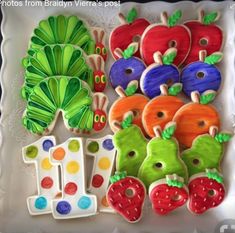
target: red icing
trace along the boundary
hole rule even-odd
[[[98,174],[97,174],[93,176],[92,181],[92,186],[96,188],[98,188],[103,184],[104,180],[102,176]]]
[[[98,47],[100,50],[100,51],[99,55],[103,57],[102,58],[104,59],[105,62],[107,58],[107,49],[105,54],[104,52],[105,47],[101,42],[97,42],[95,46],[95,51]]]
[[[102,110],[98,109],[94,111],[94,117],[96,117],[96,115],[100,117],[99,118],[97,122],[96,122],[94,118],[94,122],[93,127],[95,131],[99,131],[103,129],[104,128],[106,124],[106,120],[107,116],[105,112]],[[105,121],[103,122],[100,121],[103,119],[105,119]]]
[[[50,189],[53,185],[53,179],[50,177],[44,177],[41,181],[41,187],[45,189]]]
[[[136,20],[130,24],[125,24],[118,27],[113,30],[110,37],[110,49],[115,59],[119,59],[118,58],[114,53],[114,51],[116,48],[120,48],[121,50],[125,50],[128,46],[131,42],[132,43],[135,36],[141,36],[146,28],[148,27],[150,23],[146,20],[142,18]],[[135,54],[135,56],[140,57],[139,49]]]
[[[67,183],[64,189],[65,193],[69,195],[74,195],[77,191],[77,185],[75,183],[71,182]]]
[[[165,215],[174,210],[180,207],[185,204],[188,199],[188,193],[186,189],[185,188],[181,188],[169,186],[166,184],[157,184],[152,190],[150,194],[149,194],[152,204],[153,208],[156,213],[161,215]]]
[[[198,55],[200,50],[205,50],[207,51],[207,55],[209,55],[220,50],[222,46],[223,40],[223,33],[221,29],[217,26],[213,24],[209,25],[205,25],[199,22],[195,21],[191,21],[184,24],[190,29],[192,42],[191,49],[187,58],[184,63],[186,65],[192,62],[200,60]],[[203,37],[204,38],[208,41],[208,44],[203,46],[204,45],[200,45],[200,41]]]
[[[189,184],[189,196],[190,200],[188,206],[191,212],[198,214],[201,214],[207,211],[208,209],[213,208],[221,204],[224,199],[225,195],[225,190],[223,184],[221,184],[214,180],[210,179],[207,177],[200,177],[193,179]],[[210,195],[210,190],[213,190],[213,196],[211,193]]]
[[[150,29],[148,30],[141,41],[141,51],[142,57],[147,66],[148,65],[152,64],[153,62],[154,64],[153,55],[156,51],[160,51],[163,55],[166,51],[166,50],[170,48],[170,44],[171,40],[176,42],[176,44],[175,48],[177,48],[177,55],[174,61],[174,64],[178,66],[185,60],[190,49],[190,45],[191,41],[190,36],[190,32],[185,26],[181,25],[170,27],[162,25],[155,25]]]
[[[95,92],[103,92],[106,86],[106,81],[107,83],[105,75],[103,71],[97,70],[99,71],[95,71],[93,72],[94,82],[94,88]],[[100,77],[99,78],[99,80],[96,80],[96,76]],[[104,78],[105,76],[105,80],[104,82]]]
[[[120,180],[112,184],[109,188],[106,195],[107,199],[109,205],[127,220],[130,222],[135,222],[139,220],[140,220],[142,213],[142,208],[143,206],[146,193],[144,185],[137,178],[131,177],[127,177],[125,178]],[[133,190],[133,196],[127,196],[126,194],[126,190],[127,190],[129,189]]]

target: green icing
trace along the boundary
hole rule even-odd
[[[126,178],[127,174],[126,171],[120,172],[116,171],[114,176],[111,176],[110,179],[110,183],[112,183],[112,184],[122,179]]]
[[[228,142],[232,137],[233,136],[229,133],[218,133],[217,135],[216,133],[215,140],[216,140],[221,143],[226,142]]]
[[[211,12],[209,13],[204,15],[203,20],[202,18],[202,23],[206,25],[207,25],[211,24],[215,22],[218,16],[218,12]]]
[[[217,172],[213,171],[207,171],[206,174],[209,179],[211,179],[215,180],[219,183],[223,183],[223,181],[224,181],[222,176]]]
[[[71,140],[68,145],[68,149],[72,152],[78,152],[80,148],[80,145],[78,140]]]
[[[93,141],[89,143],[87,148],[89,152],[94,153],[98,152],[99,150],[99,144],[95,141]]]
[[[171,180],[173,179],[166,178],[166,184],[167,182],[168,186],[171,186],[181,188],[184,186],[184,183],[180,181],[176,180]]]
[[[128,13],[126,17],[127,24],[128,22],[129,24],[133,22],[137,17],[137,10],[134,8],[132,8]]]
[[[63,75],[72,77],[74,76],[78,77],[84,81],[86,81],[92,88],[93,86],[92,71],[86,62],[81,50],[82,49],[75,48],[71,45],[47,45],[39,50],[35,52],[33,56],[28,58],[28,62],[26,68],[25,77],[25,81],[23,89],[24,91],[22,96],[25,98],[28,98],[34,86],[38,84],[41,81],[48,77],[53,76]]]
[[[176,83],[172,85],[168,90],[168,95],[173,96],[177,96],[182,90],[182,84],[180,83]]]
[[[173,135],[176,129],[176,125],[174,124],[164,129],[162,133],[162,138],[165,139],[171,139],[171,138]]]
[[[167,53],[167,54],[162,56],[162,61],[164,65],[170,65],[174,62],[175,56],[176,58],[177,52],[175,51],[171,51],[173,52]]]
[[[31,146],[27,147],[26,151],[26,155],[27,157],[32,159],[37,157],[38,153],[38,148],[35,146]]]
[[[180,10],[176,10],[172,15],[168,17],[167,23],[169,27],[172,27],[176,25],[181,18],[182,16],[182,11]]]
[[[134,85],[129,85],[125,90],[126,96],[131,96],[136,93],[136,92],[138,88],[138,86],[133,84]]]
[[[205,105],[208,104],[214,100],[216,96],[216,92],[209,92],[211,93],[206,93],[201,95],[200,98],[200,103]]]
[[[179,150],[178,143],[173,139],[154,138],[147,144],[147,156],[139,169],[138,176],[143,182],[146,186],[147,190],[149,188],[150,184],[158,180],[163,179],[168,175],[175,174],[183,178],[186,183],[188,178],[187,169],[185,165],[179,156]]]
[[[194,141],[191,148],[186,150],[182,152],[182,158],[188,168],[189,174],[189,176],[206,171],[206,169],[211,169],[216,168],[214,169],[220,170],[220,162],[223,156],[223,144],[222,144],[209,135],[201,135],[203,136],[198,136]]]
[[[114,145],[117,151],[116,166],[116,170],[119,171],[126,171],[128,175],[133,176],[137,176],[138,171],[147,154],[146,148],[147,144],[147,140],[143,135],[139,127],[135,125],[131,125],[130,127],[123,129],[122,129],[115,133],[113,140]]]
[[[135,51],[135,47],[134,46],[130,46],[122,52],[124,53],[122,54],[124,59],[128,59],[132,57]]]
[[[72,78],[65,76],[58,76],[56,77],[51,77],[42,81],[37,85],[34,88],[28,99],[28,103],[26,109],[23,119],[23,124],[30,132],[38,134],[42,134],[52,123],[55,119],[58,110],[63,110],[63,117],[65,122],[68,127],[83,130],[91,130],[93,126],[93,118],[94,114],[91,108],[92,103],[92,99],[90,91],[85,87],[84,88],[79,78]]]
[[[121,127],[124,129],[128,128],[132,125],[133,117],[134,116],[130,115],[126,117],[121,123]]]
[[[222,57],[223,57],[222,53],[214,53],[210,55],[205,58],[204,62],[208,64],[213,65],[221,61]]]

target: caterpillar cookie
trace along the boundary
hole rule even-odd
[[[56,77],[51,77],[43,80],[36,86],[34,88],[28,99],[26,109],[23,115],[23,123],[26,129],[32,133],[41,135],[44,134],[49,134],[53,129],[60,111],[62,110],[64,122],[67,128],[75,133],[98,132],[102,130],[106,125],[107,112],[106,111],[108,100],[104,94],[100,93],[92,94],[88,86],[76,77],[58,76]]]
[[[194,20],[184,23],[184,25],[188,27],[191,33],[191,38],[192,42],[190,51],[185,61],[184,60],[184,65],[185,65],[198,60],[198,54],[200,50],[204,50],[206,51],[208,55],[210,55],[215,52],[221,50],[223,43],[223,32],[221,28],[217,25],[214,23],[219,19],[220,15],[219,12],[210,12],[207,14],[202,10],[200,10],[199,13],[198,20]]]
[[[177,111],[173,119],[173,121],[177,123],[177,128],[175,134],[176,137],[181,146],[186,147],[191,147],[193,141],[196,137],[209,131],[210,126],[215,126],[220,127],[220,119],[219,115],[217,111],[213,106],[208,104],[215,98],[216,94],[214,91],[206,91],[201,95],[197,92],[192,92],[191,95],[192,102],[184,105]]]
[[[123,118],[126,113],[131,111],[134,115],[133,123],[141,128],[142,132],[144,132],[144,128],[142,122],[142,113],[144,108],[148,101],[148,98],[143,95],[139,94],[135,94],[136,91],[138,87],[138,82],[136,81],[131,81],[128,85],[128,86],[124,91],[123,88],[119,86],[115,89],[120,98],[115,101],[111,107],[109,111],[109,123],[110,127],[113,132],[116,132],[117,130],[111,123],[115,121],[122,122]]]
[[[165,129],[161,133],[160,127],[154,127],[156,137],[150,140],[147,146],[147,156],[141,166],[138,173],[138,177],[142,180],[149,192],[150,199],[152,203],[154,211],[159,214],[164,215],[185,204],[188,198],[187,189],[183,182],[187,182],[188,176],[187,169],[185,165],[181,159],[179,155],[179,149],[178,142],[172,137],[174,133],[176,127],[175,123],[171,122],[166,125]]]
[[[170,16],[168,16],[166,12],[162,12],[161,17],[162,23],[158,24],[153,24],[147,27],[144,32],[141,38],[140,49],[141,56],[144,61],[147,65],[154,63],[153,55],[157,50],[163,54],[170,48],[177,48],[177,55],[174,61],[175,66],[180,66],[186,58],[190,50],[191,44],[191,34],[189,30],[186,26],[182,25],[177,25],[178,20],[180,20],[182,13],[179,9]]]
[[[144,201],[146,196],[146,191],[144,185],[138,178],[130,176],[126,176],[126,172],[116,172],[114,176],[110,178],[111,184],[107,192],[107,200],[110,206],[125,219],[129,222],[132,223],[138,222],[141,219],[142,215],[142,209],[144,205]]]
[[[211,126],[209,130],[209,134],[200,135],[194,139],[193,143],[191,148],[184,151],[181,156],[183,160],[188,168],[190,178],[189,185],[190,197],[190,201],[188,207],[190,211],[197,214],[201,214],[207,211],[208,209],[213,208],[221,204],[224,198],[225,194],[222,175],[218,172],[222,172],[220,167],[223,156],[223,143],[229,141],[232,137],[230,133],[223,132],[219,133],[217,127]]]
[[[150,24],[146,19],[142,18],[137,18],[137,12],[135,8],[132,8],[128,13],[126,17],[121,13],[119,13],[119,19],[121,23],[121,25],[117,27],[112,31],[110,36],[109,43],[110,50],[114,58],[114,59],[118,59],[118,56],[114,52],[116,48],[120,48],[121,50],[125,50],[128,46],[130,44],[133,42],[139,42],[142,35],[144,31],[149,25]],[[140,54],[138,50],[137,50],[134,55],[140,58]]]
[[[148,102],[145,107],[142,116],[142,120],[145,131],[148,135],[150,137],[155,137],[155,136],[154,129],[153,131],[154,126],[158,125],[162,128],[164,128],[166,124],[172,120],[174,116],[178,109],[180,109],[184,104],[184,103],[181,99],[177,97],[177,94],[181,92],[182,88],[182,84],[178,83],[177,83],[173,85],[168,89],[168,88],[166,84],[162,84],[160,87],[162,94],[161,96],[158,96]]]
[[[153,55],[154,61],[155,63],[147,67],[143,73],[142,73],[140,81],[140,86],[141,90],[144,94],[150,98],[153,98],[161,94],[160,86],[163,84],[167,84],[169,86],[180,81],[180,77],[178,68],[174,65],[172,64],[177,54],[177,50],[175,48],[171,48],[166,51],[163,56],[160,52],[155,52]]]
[[[123,51],[119,48],[114,49],[114,53],[118,56],[118,60],[113,63],[110,70],[109,76],[112,87],[115,88],[120,85],[123,89],[126,89],[129,82],[135,80],[139,81],[140,78],[142,74],[145,69],[145,64],[138,58],[133,56],[133,54],[137,51],[138,47],[138,43],[132,43]]]
[[[216,52],[208,56],[205,50],[201,50],[200,52],[199,50],[199,61],[194,62],[190,64],[185,67],[184,68],[181,73],[181,81],[183,85],[183,90],[186,95],[190,97],[192,91],[197,91],[201,94],[207,90],[211,90],[218,91],[219,88],[221,84],[221,74],[219,70],[214,64],[219,62],[222,58],[222,53],[220,52]]]
[[[116,164],[116,171],[126,171],[128,176],[137,176],[139,169],[147,154],[146,148],[147,146],[147,140],[144,136],[141,130],[138,126],[132,125],[133,117],[133,112],[129,112],[124,115],[124,119],[121,123],[117,121],[110,122],[118,131],[114,134],[113,138],[113,142],[115,147],[117,151]]]

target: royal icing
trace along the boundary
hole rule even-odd
[[[37,191],[37,195],[28,197],[27,200],[27,204],[30,215],[36,215],[47,214],[52,212],[51,205],[51,201],[56,198],[60,191],[59,181],[58,166],[51,164],[49,157],[49,152],[50,148],[56,144],[56,139],[52,136],[47,136],[41,138],[35,142],[29,145],[22,148],[22,153],[24,162],[30,164],[35,164],[36,169]]]
[[[177,55],[173,63],[178,66],[183,63],[187,56],[189,52],[191,45],[191,34],[188,28],[183,25],[176,25],[178,21],[182,17],[182,13],[179,9],[172,14],[169,18],[166,12],[163,12],[161,15],[162,24],[153,24],[147,27],[144,32],[141,38],[140,46],[140,50],[141,56],[144,61],[147,65],[154,63],[153,55],[157,50],[163,54],[165,53],[167,49],[172,48],[177,48]]]
[[[171,48],[166,51],[163,56],[160,52],[155,52],[153,55],[155,63],[147,67],[143,73],[142,73],[140,81],[140,86],[141,90],[144,94],[150,98],[153,98],[161,94],[160,86],[163,84],[167,84],[169,86],[180,81],[180,76],[178,68],[174,65],[172,64],[177,54],[177,50],[175,48]]]
[[[52,201],[52,213],[54,218],[59,219],[63,219],[84,217],[88,216],[95,215],[97,211],[97,199],[95,195],[86,193],[85,170],[85,160],[84,155],[83,142],[82,138],[70,138],[62,144],[56,146],[50,149],[50,158],[53,164],[60,165],[61,170],[62,190],[62,199],[57,199]]]
[[[111,175],[113,169],[113,165],[115,160],[116,150],[113,144],[113,137],[110,135],[105,136],[105,137],[97,139],[92,139],[90,138],[86,139],[85,154],[94,157],[93,170],[92,169],[91,179],[89,187],[89,191],[97,196],[98,210],[101,212],[113,212],[113,209],[109,207],[106,198],[106,194],[109,184],[109,179]]]
[[[145,19],[141,18],[137,18],[137,12],[135,8],[132,8],[128,13],[126,17],[121,13],[119,13],[119,20],[121,21],[121,25],[117,27],[112,31],[110,36],[109,43],[110,50],[114,59],[118,59],[119,58],[114,52],[116,48],[120,48],[122,50],[126,49],[129,44],[133,42],[139,42],[142,35],[144,31],[149,25],[150,23]],[[135,56],[140,57],[140,54],[138,50],[135,52]]]
[[[201,94],[207,90],[211,90],[218,91],[219,88],[221,84],[221,74],[219,70],[214,64],[219,62],[222,58],[222,53],[220,52],[216,52],[210,55],[211,56],[206,56],[206,52],[205,50],[201,50],[200,52],[199,50],[199,61],[194,62],[188,65],[182,70],[181,75],[181,81],[183,85],[183,90],[186,95],[190,97],[192,91],[197,91]]]

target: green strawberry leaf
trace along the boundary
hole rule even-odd
[[[122,52],[124,53],[122,54],[124,59],[128,59],[132,57],[135,51],[135,47],[134,46],[130,46]]]
[[[125,19],[127,20],[125,21],[129,24],[133,22],[137,17],[137,10],[134,8],[132,8],[128,13]]]
[[[175,84],[171,86],[168,90],[168,94],[171,96],[177,96],[182,90],[182,84],[180,83],[175,83]]]
[[[206,63],[212,65],[213,65],[221,61],[223,55],[221,54],[223,53],[214,53],[210,55],[205,58],[204,63]]]
[[[126,96],[131,96],[136,93],[137,88],[138,89],[137,85],[132,85],[128,86],[125,90]]]
[[[172,52],[166,54],[162,56],[162,60],[163,64],[167,65],[171,65],[174,61],[175,57],[176,57],[177,53],[176,51],[172,51]]]
[[[182,16],[182,14],[181,10],[176,10],[172,15],[168,17],[168,21],[167,23],[169,27],[171,27],[175,26]]]
[[[172,125],[163,130],[162,134],[162,138],[165,139],[170,139],[173,135],[176,129],[176,125],[174,125],[176,124]]]
[[[132,124],[133,119],[132,115],[130,115],[126,117],[121,123],[122,130],[123,129],[129,128]]]
[[[218,182],[219,183],[223,183],[223,178],[218,172],[212,171],[207,171],[206,173],[208,178],[211,179],[212,179]]]
[[[211,24],[215,22],[218,15],[218,12],[211,12],[211,13],[204,15],[203,20],[202,18],[202,23],[206,25],[207,25]]]
[[[200,103],[205,105],[213,101],[216,95],[216,92],[209,92],[211,93],[202,94],[200,97]]]
[[[120,172],[116,171],[114,176],[111,176],[110,179],[110,183],[112,184],[120,180],[125,178],[127,175],[126,171]]]
[[[229,133],[218,133],[217,135],[216,133],[215,140],[218,141],[220,143],[228,142],[232,137],[233,136]]]
[[[181,188],[184,186],[184,183],[180,181],[176,180],[168,179],[166,179],[167,185],[170,186]]]

